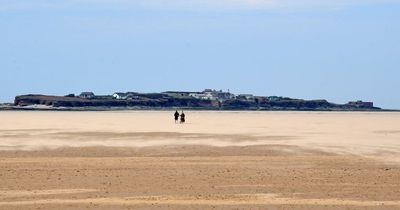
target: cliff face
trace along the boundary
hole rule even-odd
[[[139,94],[137,98],[133,99],[121,100],[114,99],[109,96],[100,96],[92,99],[88,99],[76,97],[48,96],[46,95],[27,95],[17,96],[15,99],[15,106],[44,105],[54,107],[76,108],[111,107],[133,107],[156,108],[170,108],[174,107],[202,109],[223,110],[376,110],[380,108],[358,108],[353,106],[333,104],[325,100],[307,100],[284,98],[272,101],[265,99],[247,100],[233,99],[222,102],[207,100],[203,100],[190,97],[173,97],[163,94]]]

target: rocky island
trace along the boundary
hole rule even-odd
[[[287,97],[269,96],[256,96],[249,94],[239,94],[237,95],[219,90],[206,89],[200,92],[168,91],[160,93],[117,92],[111,95],[96,95],[91,92],[82,92],[80,95],[70,94],[63,96],[40,95],[34,94],[16,96],[13,106],[5,106],[1,109],[24,110],[111,110],[134,109],[177,109],[218,110],[290,110],[313,111],[377,111],[382,109],[374,106],[372,102],[355,101],[344,104],[335,104],[322,99],[320,100],[310,100],[296,99]]]

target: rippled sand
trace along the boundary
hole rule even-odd
[[[187,124],[174,124],[172,112],[131,112],[0,112],[0,209],[78,209],[92,207],[99,209],[186,209],[190,208],[207,209],[255,208],[290,209],[400,209],[400,113],[394,113],[244,112],[199,112],[187,111]]]

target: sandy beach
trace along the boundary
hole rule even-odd
[[[400,209],[400,113],[338,112],[227,112],[187,111],[187,124],[174,124],[173,112],[161,111],[77,112],[27,112],[5,111],[0,113],[0,209],[147,209],[151,208],[164,209]]]

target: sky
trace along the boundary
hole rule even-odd
[[[158,92],[170,90],[200,91],[206,88],[229,90],[234,93],[251,93],[256,95],[279,96],[308,99],[326,99],[335,103],[345,103],[351,100],[373,101],[379,107],[400,109],[400,0],[133,0],[0,0],[0,102],[12,102],[16,95],[27,94],[42,94],[63,95],[91,90],[97,94],[111,94],[118,91]]]

